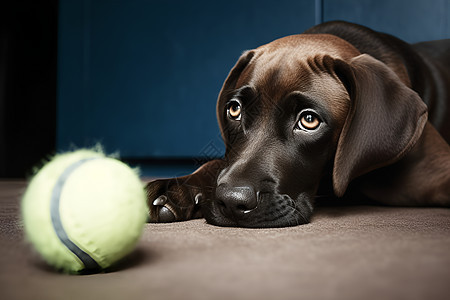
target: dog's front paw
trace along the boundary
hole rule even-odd
[[[159,180],[153,181],[147,184],[146,188],[147,194],[147,198],[149,209],[149,222],[156,223],[182,221],[191,219],[201,217],[200,210],[198,204],[202,195],[199,188],[188,184],[185,179],[179,178],[173,178],[175,179]]]
[[[167,204],[168,200],[167,196],[163,195],[161,195],[152,202],[152,206],[153,210],[151,208],[150,212],[150,216],[149,221],[152,222],[172,222],[176,221],[176,218],[174,213],[166,206],[165,205]],[[156,216],[158,216],[156,218],[152,218],[152,211],[154,211]]]

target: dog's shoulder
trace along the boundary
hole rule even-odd
[[[317,25],[304,32],[306,34],[330,34],[342,39],[354,46],[361,54],[367,54],[382,62],[395,72],[400,79],[409,87],[414,87],[420,80],[415,78],[416,75],[414,70],[421,69],[425,69],[424,61],[411,45],[391,35],[375,31],[364,26],[343,21],[332,21]]]
[[[440,65],[446,69],[446,70],[450,70],[450,39],[441,39],[443,40],[438,40],[416,43],[411,46],[417,51],[440,62]]]
[[[343,21],[332,21],[320,24],[313,27],[304,32],[306,34],[330,34],[338,37],[350,43],[362,53],[368,54],[381,61],[387,64],[394,63],[402,63],[398,61],[403,55],[411,57],[411,52],[415,52],[409,44],[391,35],[375,31],[367,27],[360,25]]]

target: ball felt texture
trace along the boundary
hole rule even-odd
[[[135,171],[120,161],[106,156],[102,153],[89,150],[78,150],[78,151],[57,155],[32,178],[22,199],[22,215],[26,237],[47,263],[60,270],[70,273],[79,273],[84,271],[105,269],[121,259],[133,250],[141,235],[148,213],[143,185]]]

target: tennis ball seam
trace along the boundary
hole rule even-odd
[[[103,157],[91,157],[79,160],[69,165],[59,177],[52,191],[50,206],[51,218],[54,230],[60,240],[68,250],[70,250],[82,263],[86,269],[93,270],[101,269],[101,268],[95,259],[91,257],[88,253],[84,251],[70,239],[66,231],[63,226],[60,214],[60,197],[65,183],[71,174],[79,167],[85,163],[96,159],[100,159]]]

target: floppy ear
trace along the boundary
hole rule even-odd
[[[223,134],[224,123],[223,125],[223,117],[221,116],[222,112],[222,106],[225,101],[227,101],[227,97],[230,92],[234,91],[237,82],[241,74],[253,57],[255,52],[250,50],[243,53],[237,62],[228,75],[228,76],[224,83],[219,95],[216,108],[217,119],[219,123],[220,130]]]
[[[333,185],[335,193],[338,197],[343,196],[351,180],[372,170],[394,163],[403,157],[417,142],[427,121],[427,107],[417,93],[410,89],[400,80],[396,74],[383,63],[367,54],[363,54],[354,58],[348,63],[341,61],[337,62],[334,70],[346,87],[351,99],[350,108],[339,139],[334,163],[333,176]]]

